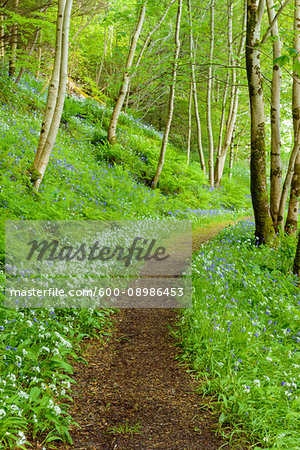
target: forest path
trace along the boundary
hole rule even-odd
[[[118,449],[128,450],[133,449],[203,449],[207,450],[232,448],[213,432],[218,426],[218,417],[214,416],[206,409],[200,408],[208,402],[194,392],[197,384],[176,359],[180,351],[169,331],[169,327],[175,327],[178,317],[178,311],[171,309],[123,309],[113,318],[114,328],[112,337],[104,346],[96,339],[88,342],[83,356],[88,361],[88,365],[77,362],[74,367],[74,378],[77,383],[73,389],[72,417],[82,428],[74,427],[71,433],[74,444],[71,446],[59,444],[58,448],[91,449],[103,450]],[[196,230],[193,234],[193,251],[198,250],[202,244],[215,236],[226,224],[214,225],[204,230]]]

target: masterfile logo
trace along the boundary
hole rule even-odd
[[[7,279],[6,288],[8,306],[37,307],[45,306],[60,307],[89,307],[92,301],[93,306],[104,306],[127,307],[179,307],[174,298],[181,297],[189,288],[184,289],[187,285],[191,286],[191,279],[181,275],[189,273],[192,250],[191,241],[192,235],[190,222],[171,219],[164,220],[120,221],[10,221],[6,222],[6,262],[5,267]]]

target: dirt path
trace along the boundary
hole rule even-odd
[[[177,311],[170,309],[124,309],[114,318],[115,326],[113,336],[105,346],[100,346],[99,341],[93,340],[88,343],[84,356],[88,360],[88,365],[76,363],[74,378],[77,383],[73,391],[72,416],[82,429],[74,428],[71,433],[74,446],[58,446],[63,448],[108,450],[113,449],[201,449],[210,450],[222,448],[230,449],[221,438],[216,436],[213,430],[217,428],[217,418],[201,408],[205,401],[194,392],[196,383],[176,360],[179,350],[174,345],[174,341],[169,332],[168,326],[174,327],[178,319]],[[197,231],[193,240],[193,250],[197,250],[201,244],[216,235],[224,225],[219,225],[201,232]]]

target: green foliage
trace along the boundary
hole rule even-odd
[[[184,155],[172,145],[168,146],[167,163],[161,181],[160,190],[152,191],[145,185],[151,180],[160,149],[161,136],[154,128],[144,124],[129,115],[121,114],[118,138],[120,143],[113,147],[107,144],[105,137],[111,110],[103,107],[97,101],[68,98],[65,104],[62,125],[40,191],[35,193],[30,182],[32,165],[38,141],[42,117],[41,112],[45,103],[45,95],[39,97],[40,83],[26,75],[17,88],[0,77],[0,82],[5,88],[0,111],[1,137],[0,186],[0,225],[3,235],[5,220],[12,219],[22,220],[107,219],[127,219],[158,218],[166,216],[191,219],[196,226],[223,221],[245,211],[238,209],[241,205],[247,206],[248,201],[241,189],[230,183],[222,190],[210,190],[198,164],[194,163],[187,168]],[[34,437],[45,436],[44,444],[60,439],[70,442],[68,429],[72,421],[65,403],[72,381],[72,369],[69,361],[75,358],[81,340],[96,333],[101,336],[109,322],[110,311],[85,309],[77,310],[10,310],[0,307],[0,369],[1,373],[0,390],[0,442],[7,448],[26,447],[26,432],[32,432]],[[0,240],[0,261],[4,264],[4,241]],[[138,426],[129,424],[124,433],[138,432]],[[4,288],[4,275],[1,271],[1,287]],[[228,191],[233,189],[228,200]]]
[[[184,358],[190,361],[197,374],[204,380],[201,384],[201,390],[205,393],[214,394],[220,411],[220,424],[233,424],[237,433],[243,430],[257,443],[266,448],[298,448],[300,444],[299,437],[299,400],[297,396],[299,380],[299,289],[296,285],[296,278],[291,274],[292,256],[295,250],[295,238],[283,239],[277,247],[255,247],[253,228],[253,223],[249,221],[223,231],[194,258],[193,267],[193,285],[195,289],[192,309],[184,312],[181,323],[181,338],[184,350]]]

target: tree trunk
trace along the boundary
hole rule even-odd
[[[4,15],[1,14],[0,17],[0,62],[4,60],[5,54],[5,35],[4,28],[2,24],[4,20]]]
[[[223,131],[225,120],[226,106],[228,89],[230,77],[230,69],[227,67],[227,71],[222,103],[222,109],[220,125],[218,146],[217,153],[215,168],[214,179],[215,184],[219,182],[220,176],[220,169],[219,160],[221,156],[222,143],[223,137]],[[232,66],[232,26],[233,4],[233,0],[228,0],[227,16],[228,20],[228,66]]]
[[[68,51],[69,33],[72,4],[73,0],[60,0],[58,6],[57,30],[56,39],[56,49],[52,77],[49,88],[46,108],[43,121],[37,153],[34,162],[34,170],[38,173],[38,177],[34,183],[35,189],[38,190],[48,164],[50,156],[57,134],[59,126],[64,103],[66,89],[68,58]]]
[[[269,207],[266,177],[266,162],[264,105],[262,79],[260,67],[260,52],[258,46],[260,35],[261,22],[264,10],[264,0],[260,0],[258,5],[258,0],[247,0],[247,6],[246,58],[246,65],[248,84],[250,105],[251,121],[251,162],[250,166],[251,178],[251,190],[255,221],[255,234],[258,246],[265,243],[274,235],[274,229]]]
[[[175,36],[175,51],[173,65],[172,78],[170,90],[168,109],[168,115],[163,137],[162,141],[162,145],[161,149],[158,163],[156,171],[151,187],[152,189],[156,188],[158,182],[163,168],[165,155],[169,134],[173,116],[174,105],[175,89],[177,77],[177,70],[181,43],[180,40],[180,30],[182,10],[182,0],[178,0],[178,6],[176,23]]]
[[[232,179],[233,164],[234,160],[234,145],[235,131],[234,129],[230,146],[230,150],[229,167],[229,179]]]
[[[200,117],[199,112],[198,101],[196,80],[195,67],[195,59],[196,55],[195,54],[193,32],[192,9],[192,5],[191,0],[188,0],[188,8],[190,31],[190,58],[191,64],[192,86],[192,92],[194,104],[195,117],[196,121],[197,131],[197,145],[200,162],[201,167],[204,173],[206,173],[205,161],[204,156],[202,145],[202,137]]]
[[[9,74],[10,78],[15,76],[16,68],[17,50],[18,38],[18,24],[14,23],[11,27],[10,49],[9,66]],[[19,4],[19,0],[14,0],[14,12],[18,13]]]
[[[209,171],[209,182],[211,187],[215,186],[214,185],[214,146],[212,125],[211,110],[211,104],[213,68],[212,64],[213,60],[214,44],[214,0],[212,0],[210,6],[210,44],[209,67],[208,73],[207,94],[207,126],[209,146],[209,157],[208,161]]]
[[[289,234],[296,233],[297,229],[299,205],[300,185],[300,153],[299,151],[295,162],[293,178],[291,184],[290,196],[288,212],[285,227],[285,231]],[[294,143],[297,142],[298,147],[300,138],[298,131],[300,124],[300,78],[298,72],[294,69],[293,74],[292,106],[293,119]],[[294,19],[294,42],[293,47],[297,52],[296,60],[300,63],[299,51],[300,53],[300,0],[295,0]]]
[[[295,258],[294,261],[293,269],[293,273],[299,277],[300,277],[300,233],[299,231],[298,242]]]
[[[138,22],[134,33],[132,38],[126,65],[122,83],[117,101],[113,111],[108,130],[108,141],[112,144],[116,143],[116,130],[118,121],[126,96],[130,79],[130,70],[132,66],[137,44],[143,25],[145,17],[147,1],[145,1],[142,6],[140,13]]]
[[[273,69],[271,93],[271,157],[270,180],[270,210],[275,230],[277,229],[278,211],[280,202],[282,177],[281,162],[281,150],[280,127],[280,106],[281,84],[281,70],[279,64],[274,64]],[[271,30],[273,41],[273,59],[280,57],[281,53],[281,45],[277,22],[276,22]],[[275,16],[273,0],[266,0],[270,26]]]
[[[236,67],[233,71],[232,76],[232,85],[230,97],[231,99],[223,142],[220,154],[216,159],[214,174],[215,184],[217,187],[220,185],[223,175],[224,167],[227,154],[232,138],[236,122],[238,108],[239,96],[239,89],[237,85],[237,73],[238,69],[237,67],[240,63],[241,59],[244,49],[246,33],[247,13],[247,0],[244,0],[243,30],[238,50],[237,55],[233,62]]]
[[[192,128],[192,104],[193,86],[193,82],[191,78],[189,95],[188,110],[188,127],[187,146],[187,165],[189,165],[190,159],[191,142]]]

